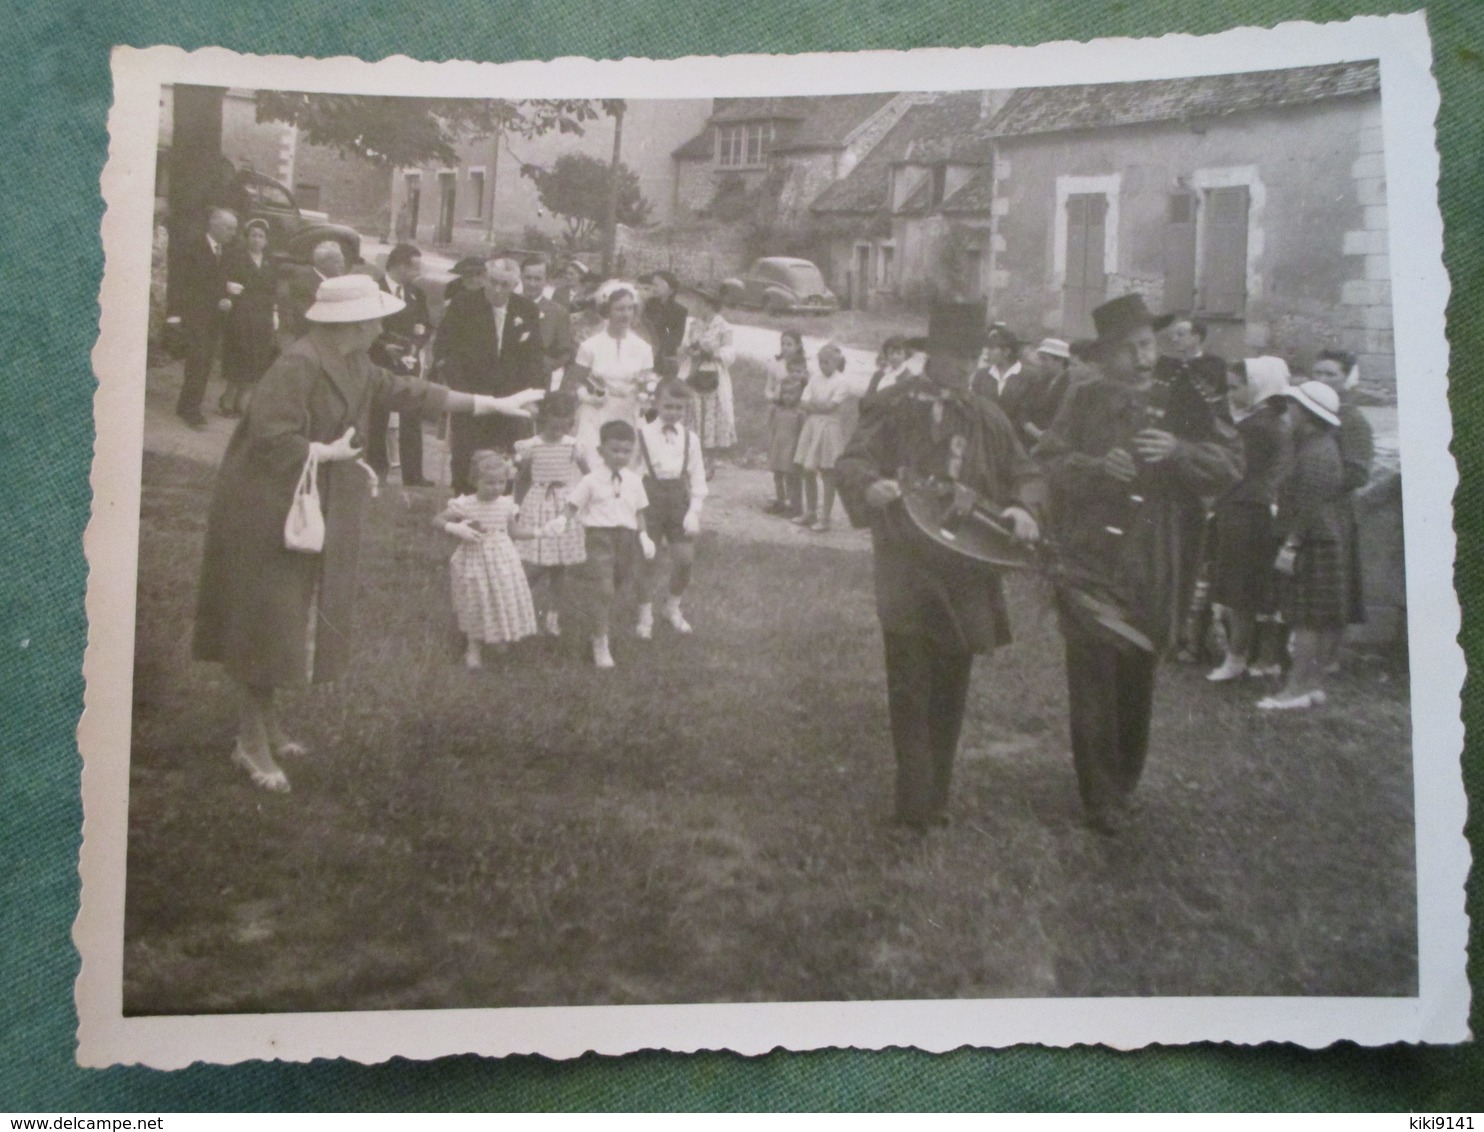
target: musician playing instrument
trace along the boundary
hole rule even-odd
[[[1196,576],[1204,503],[1239,480],[1244,462],[1239,437],[1225,414],[1215,412],[1187,373],[1166,381],[1157,376],[1154,319],[1139,295],[1131,293],[1095,308],[1099,378],[1073,388],[1060,413],[1034,449],[1034,458],[1046,468],[1051,488],[1049,529],[1063,568],[1123,610],[1129,622],[1147,637],[1153,649],[1136,647],[1059,593],[1060,618],[1066,645],[1073,759],[1088,824],[1100,833],[1116,833],[1124,823],[1128,802],[1140,776],[1147,751],[1155,672],[1159,654],[1173,643]]]
[[[1043,495],[1041,474],[1018,442],[1012,424],[998,407],[967,393],[967,383],[983,332],[983,307],[968,303],[935,309],[929,332],[929,360],[922,376],[909,376],[865,402],[859,424],[836,465],[840,494],[853,523],[872,529],[877,610],[883,633],[890,720],[896,759],[896,823],[918,834],[945,824],[951,771],[961,731],[974,656],[1010,642],[1009,622],[997,569],[933,540],[910,519],[902,494],[927,481],[949,494],[948,521],[986,511],[1018,539],[1031,543],[1039,536],[1035,514]]]

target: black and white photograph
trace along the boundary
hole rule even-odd
[[[852,56],[494,65],[270,59],[159,48],[115,53],[91,570],[80,1058],[96,1063],[590,1050],[1179,1041],[1457,1040],[1466,1034],[1458,653],[1432,78],[1421,16],[1190,39]]]

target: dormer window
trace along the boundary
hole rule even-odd
[[[769,150],[774,139],[774,127],[772,122],[752,122],[718,125],[716,129],[716,164],[721,167],[734,168],[763,166],[766,162]]]

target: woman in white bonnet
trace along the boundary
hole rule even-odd
[[[637,332],[638,289],[634,284],[614,279],[601,285],[593,296],[599,313],[605,320],[603,327],[580,344],[574,361],[564,372],[561,388],[578,397],[577,434],[578,450],[594,468],[598,465],[597,449],[599,428],[609,420],[622,420],[637,428],[642,400],[653,386],[655,361],[652,346]]]

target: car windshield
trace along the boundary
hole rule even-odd
[[[795,292],[801,295],[822,295],[826,289],[822,276],[818,268],[811,264],[793,264],[786,267],[781,273]]]

